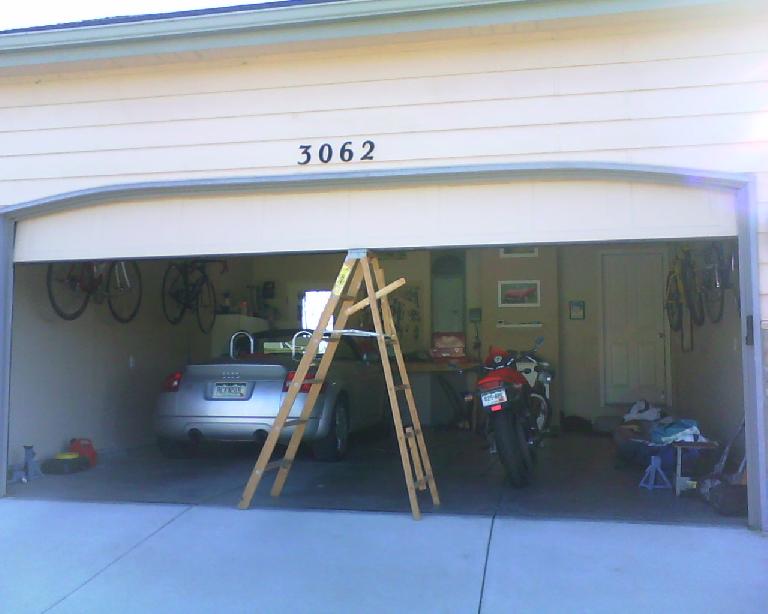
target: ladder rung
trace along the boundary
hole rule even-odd
[[[426,490],[427,486],[427,482],[426,478],[422,478],[422,479],[416,481],[416,488],[421,491],[422,491]]]
[[[294,425],[305,424],[309,422],[309,420],[307,419],[303,419],[297,418],[299,419],[290,419],[285,422],[283,426],[283,427],[296,426]]]
[[[393,388],[397,391],[401,391],[408,390],[412,387],[408,384],[403,384],[399,385],[397,385]]]
[[[347,294],[343,294],[339,296],[339,300],[342,301],[354,301],[358,298],[357,297],[356,295]]]
[[[307,384],[313,385],[318,384],[323,384],[325,380],[319,379],[307,379],[300,381],[293,379],[289,385],[294,386],[299,385],[299,386]]]
[[[285,458],[282,458],[277,460],[269,462],[265,468],[264,472],[273,470],[281,468],[290,469],[293,461]]]

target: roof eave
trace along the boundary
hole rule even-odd
[[[39,31],[0,34],[0,69],[18,68],[65,63],[217,49],[256,46],[460,28],[605,15],[702,5],[723,4],[727,0],[346,0],[337,2],[188,16],[123,23],[115,23]]]

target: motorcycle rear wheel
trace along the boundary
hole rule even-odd
[[[513,487],[521,488],[530,484],[533,465],[533,459],[525,435],[524,428],[517,416],[512,411],[491,412],[491,422],[496,442],[496,449],[507,476]]]

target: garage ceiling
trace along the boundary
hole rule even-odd
[[[128,200],[79,208],[21,220],[17,228],[14,257],[16,262],[86,259],[164,257],[198,255],[343,250],[356,247],[389,248],[517,244],[736,236],[737,230],[735,201],[732,190],[609,180],[548,180],[377,187],[292,191],[170,197],[148,200]]]

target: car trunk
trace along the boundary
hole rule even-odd
[[[189,365],[184,374],[184,382],[179,391],[177,406],[184,414],[186,408],[193,408],[198,405],[202,399],[206,399],[206,414],[210,416],[233,417],[273,417],[277,415],[282,398],[283,387],[288,370],[286,366],[279,364],[258,364],[240,361],[233,361],[224,363]],[[290,415],[300,413],[302,405],[299,399]]]

